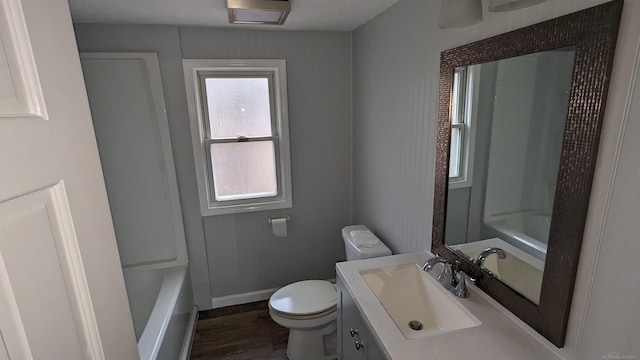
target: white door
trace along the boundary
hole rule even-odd
[[[63,0],[0,0],[0,360],[43,359],[47,360],[98,359],[128,360],[138,358],[137,349],[102,174],[67,1]]]

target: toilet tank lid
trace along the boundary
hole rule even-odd
[[[390,249],[383,243],[378,244],[370,247],[358,247],[354,244],[352,240],[351,231],[358,230],[369,230],[366,226],[362,225],[351,225],[343,228],[342,231],[343,238],[347,247],[349,247],[360,259],[364,259],[377,257],[391,255],[392,253]]]
[[[370,230],[364,225],[351,225],[349,226],[345,226],[342,230],[342,235],[344,240],[347,241],[352,242],[351,231],[358,230],[364,231],[366,230]]]

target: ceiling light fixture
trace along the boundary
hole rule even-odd
[[[456,28],[460,28],[476,24],[483,20],[482,1],[480,0],[442,0],[439,21],[439,28],[443,29]]]
[[[227,0],[227,5],[229,22],[233,24],[262,24],[283,25],[291,9],[290,0]]]
[[[509,11],[513,10],[520,9],[538,4],[543,2],[546,0],[490,0],[489,11],[494,12],[500,12]]]

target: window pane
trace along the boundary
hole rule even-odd
[[[269,85],[268,78],[206,78],[205,83],[208,105],[210,134],[211,138],[234,138],[238,136],[254,137],[259,136],[271,136],[271,111],[269,95]]]
[[[461,129],[453,127],[455,128],[451,128],[451,144],[450,153],[449,178],[455,178],[460,176],[460,170],[461,140]]]
[[[263,141],[211,144],[210,148],[215,194],[215,200],[220,201],[273,196],[277,195],[277,182],[275,160],[274,140]]]
[[[460,112],[461,98],[461,73],[457,70],[454,72],[453,89],[451,104],[451,123],[453,124],[460,123],[461,116]]]

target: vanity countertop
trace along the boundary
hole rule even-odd
[[[489,359],[493,360],[508,359],[560,359],[552,350],[553,346],[534,332],[525,330],[524,325],[509,317],[499,309],[499,305],[475,286],[468,285],[471,297],[458,300],[483,323],[480,326],[413,340],[406,339],[360,275],[361,271],[376,268],[413,263],[422,265],[431,255],[425,251],[371,259],[352,261],[338,263],[336,267],[337,275],[351,293],[358,308],[381,349],[388,359],[396,360],[429,359]]]

